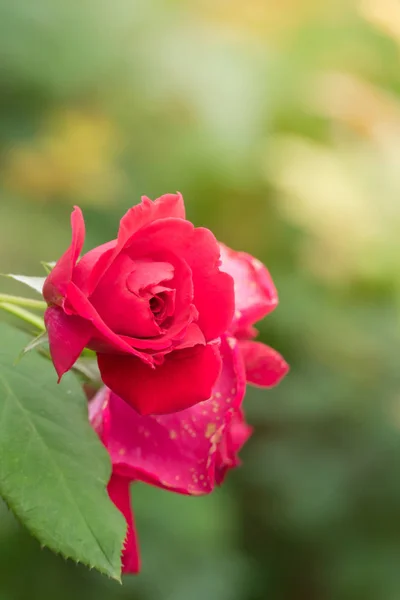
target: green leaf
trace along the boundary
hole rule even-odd
[[[21,275],[11,274],[7,274],[6,276],[26,285],[40,294],[42,294],[43,286],[46,278],[44,277],[27,276]]]
[[[29,352],[33,350],[41,348],[43,345],[47,345],[48,343],[48,336],[47,331],[44,331],[30,341],[23,349],[20,353],[20,358]]]
[[[41,263],[45,270],[47,274],[49,274],[56,264],[55,260],[54,262],[41,261]]]
[[[61,384],[57,385],[53,365],[32,351],[14,367],[15,359],[27,342],[25,335],[4,324],[0,325],[0,494],[19,519],[43,545],[66,557],[93,567],[115,579],[120,580],[121,564],[120,556],[125,532],[125,520],[109,499],[105,488],[110,476],[110,465],[108,455],[88,422],[87,403],[81,388],[72,374],[65,375]]]

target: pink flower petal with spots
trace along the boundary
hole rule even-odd
[[[233,331],[246,329],[261,319],[274,310],[278,303],[278,295],[269,272],[261,262],[250,255],[243,252],[237,252],[220,243],[221,259],[221,270],[231,275],[234,281],[235,305],[235,313],[233,321]]]
[[[273,387],[279,383],[289,370],[289,366],[280,354],[270,347],[260,342],[248,341],[239,341],[239,345],[245,365],[247,382],[260,387]]]
[[[240,461],[238,454],[253,432],[253,428],[245,422],[243,411],[239,409],[234,414],[218,447],[217,455],[216,474],[216,482],[219,486],[223,481],[228,471],[240,465]]]
[[[222,339],[221,348],[223,366],[221,374],[210,399],[180,412],[162,416],[141,416],[126,403],[106,388],[102,389],[90,405],[90,417],[93,427],[97,430],[111,457],[114,473],[132,480],[136,479],[180,493],[197,495],[209,493],[215,486],[219,444],[226,433],[233,417],[239,409],[245,392],[245,379],[243,365],[236,341],[232,338]]]

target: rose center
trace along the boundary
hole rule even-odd
[[[149,307],[157,324],[166,326],[168,322],[167,319],[174,314],[175,300],[175,290],[167,288],[163,286],[156,286],[152,291],[153,294],[149,300]]]
[[[158,316],[162,311],[164,307],[164,302],[160,296],[153,296],[150,300],[149,305],[150,303],[150,308],[152,312],[155,316]]]

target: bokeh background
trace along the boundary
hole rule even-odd
[[[63,0],[0,0],[0,272],[40,273],[39,261],[56,259],[69,242],[69,213],[74,202],[84,209],[88,228],[87,249],[114,236],[121,213],[145,194],[151,197],[180,190],[186,199],[188,215],[196,224],[210,227],[223,242],[256,255],[268,265],[280,292],[280,307],[260,325],[262,339],[282,352],[291,365],[291,375],[274,391],[249,390],[245,407],[256,432],[242,454],[244,466],[230,475],[225,486],[206,498],[185,498],[138,484],[132,491],[143,556],[143,573],[117,584],[40,549],[4,507],[0,507],[0,600],[119,600],[400,600],[400,353],[398,320],[400,305],[400,7],[398,0]]]

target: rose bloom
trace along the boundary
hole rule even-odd
[[[223,482],[228,471],[240,464],[238,453],[251,434],[252,428],[245,422],[242,405],[247,382],[264,387],[271,387],[277,384],[287,372],[288,366],[278,353],[264,344],[250,340],[257,334],[253,324],[271,311],[277,305],[277,294],[268,272],[261,263],[245,253],[237,253],[221,245],[222,268],[234,277],[235,313],[227,332],[221,335],[219,349],[222,366],[221,371],[213,387],[210,398],[177,413],[162,415],[141,416],[111,390],[103,387],[89,404],[90,421],[109,453],[112,465],[112,474],[108,487],[109,496],[125,517],[127,524],[127,532],[122,559],[124,573],[136,573],[140,567],[138,547],[130,499],[130,484],[137,480],[178,493],[193,495],[207,494]]]
[[[84,242],[85,232],[83,217],[79,207],[72,214],[72,239],[70,247],[58,261],[44,283],[43,294],[48,306],[45,316],[51,355],[59,377],[71,368],[85,347],[95,350],[102,379],[106,385],[143,415],[169,413],[187,408],[210,397],[212,389],[221,371],[220,338],[229,328],[234,314],[234,294],[232,277],[220,269],[220,250],[217,240],[207,228],[195,228],[186,218],[181,194],[167,194],[153,201],[144,196],[141,203],[130,209],[121,220],[117,238],[90,251],[79,259]]]
[[[229,330],[242,339],[254,335],[244,324],[259,319],[276,306],[277,296],[268,273],[256,260],[244,254],[237,254],[220,245],[208,229],[195,227],[186,219],[182,195],[168,194],[153,201],[144,196],[141,203],[130,209],[121,220],[117,239],[95,248],[79,259],[84,242],[85,232],[83,217],[79,208],[75,208],[71,218],[72,244],[58,261],[45,281],[43,294],[48,306],[45,317],[51,355],[59,377],[71,368],[85,347],[95,351],[102,380],[109,388],[143,415],[176,412],[208,399],[221,371],[220,338]],[[263,358],[264,346],[242,341],[242,351],[248,355],[249,379],[261,384],[265,383],[257,372],[260,360],[269,360],[269,355]],[[245,304],[249,297],[254,301],[251,310]]]

